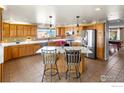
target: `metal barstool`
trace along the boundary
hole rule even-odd
[[[42,83],[45,75],[46,75],[47,71],[50,71],[50,74],[49,72],[51,83],[52,81],[52,77],[56,75],[58,75],[59,80],[60,78],[59,73],[57,65],[57,61],[58,59],[57,55],[56,50],[43,50],[42,48],[41,53],[43,60],[44,66],[44,70],[42,79]],[[50,64],[50,68],[46,68],[48,64],[49,66]],[[56,73],[53,73],[53,71],[56,71]],[[55,66],[54,68],[52,67]]]
[[[74,70],[75,70],[76,74],[76,78],[78,79],[79,77],[81,82],[81,75],[79,70],[81,58],[81,50],[65,50],[66,52],[65,51],[65,56],[67,64],[66,78],[66,80],[68,75],[70,80],[70,72]],[[75,67],[75,69],[72,69],[72,67]]]

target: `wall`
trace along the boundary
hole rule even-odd
[[[14,42],[19,41],[23,41],[27,40],[28,37],[29,39],[29,36],[25,37],[16,37],[12,38],[10,37],[6,37],[2,38],[2,42]],[[30,36],[31,40],[35,40],[37,38],[33,37],[31,37]]]
[[[121,28],[120,31],[120,40],[122,40],[124,42],[124,28]],[[124,45],[124,43],[122,44]]]

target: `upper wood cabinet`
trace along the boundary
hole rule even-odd
[[[35,26],[31,26],[30,30],[31,34],[30,32],[31,36],[36,36],[37,27]]]
[[[57,30],[58,36],[65,36],[65,27],[58,27],[56,28]]]
[[[37,32],[37,26],[36,25],[26,24],[28,25],[18,24],[13,24],[5,23],[4,21],[3,26],[2,36],[3,38],[6,37],[25,37],[30,36],[35,37]]]
[[[16,37],[17,34],[16,29],[16,25],[12,24],[10,24],[10,37]]]
[[[24,34],[22,35],[27,36],[28,36],[28,32],[29,30],[27,25],[24,25]]]
[[[23,25],[17,25],[17,36],[19,37],[23,37],[24,29],[23,30]]]
[[[10,24],[6,23],[3,23],[3,26],[2,37],[9,37],[10,35]]]

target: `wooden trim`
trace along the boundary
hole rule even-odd
[[[34,26],[38,26],[35,24],[33,24],[29,23],[30,24],[26,23],[28,24],[23,24],[19,23],[21,24],[17,23],[19,24],[15,23],[14,23],[3,21],[3,23],[6,23],[14,25],[25,25]]]
[[[0,64],[0,82],[4,81],[3,80],[3,64]]]

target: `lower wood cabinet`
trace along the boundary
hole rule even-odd
[[[26,56],[31,55],[35,54],[34,53],[33,49],[34,51],[34,45],[25,45],[26,51]]]
[[[20,45],[19,48],[19,52],[18,50],[19,54],[19,58],[20,57],[26,56],[26,50],[27,52],[25,45]]]
[[[12,59],[12,55],[11,48],[9,45],[8,47],[4,47],[4,61],[6,61]]]
[[[12,58],[18,58],[19,56],[19,46],[12,46],[11,49],[11,54]]]
[[[40,50],[40,44],[32,44],[28,45],[30,44],[26,44],[24,45],[20,45],[12,46],[4,47],[4,61],[7,61],[11,59],[22,57],[27,56],[34,55],[39,48]]]
[[[0,64],[0,82],[2,82],[3,70],[3,64]]]

